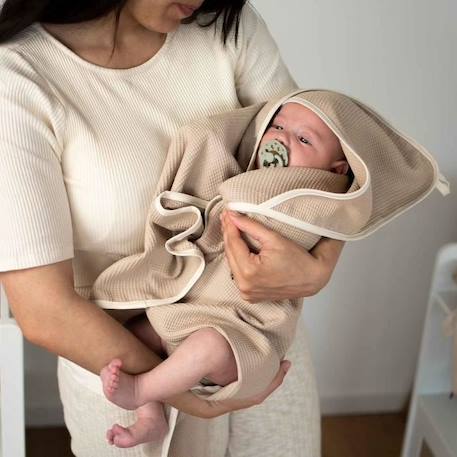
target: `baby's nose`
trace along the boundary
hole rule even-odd
[[[288,147],[288,139],[286,134],[282,131],[277,131],[274,139],[286,147]]]

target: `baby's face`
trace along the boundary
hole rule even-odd
[[[265,144],[276,139],[288,149],[289,162],[288,166],[294,166],[323,169],[341,174],[346,174],[348,167],[338,139],[328,126],[311,110],[298,103],[288,103],[283,105],[272,121],[262,138],[259,149]],[[258,153],[257,158],[257,167],[261,167],[260,158]]]

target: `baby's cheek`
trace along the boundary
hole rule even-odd
[[[289,162],[289,166],[299,166],[299,165],[301,161],[300,159],[302,159],[299,154],[295,153],[297,152],[293,150],[289,150],[288,153]]]
[[[293,149],[289,151],[289,167],[294,167],[298,166],[305,167],[309,167],[311,166],[309,158],[301,151],[297,151]]]
[[[274,131],[270,129],[268,129],[264,134],[261,140],[260,144],[262,145],[268,143],[268,142],[273,140],[276,139],[276,131]]]

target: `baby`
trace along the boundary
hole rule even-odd
[[[261,140],[257,160],[257,167],[270,166],[285,166],[315,168],[329,171],[339,174],[347,174],[349,167],[338,139],[328,126],[311,110],[298,103],[286,103],[281,108],[272,121]],[[274,154],[276,161],[269,156],[268,152],[274,149],[275,141],[279,142],[277,154]]]
[[[107,438],[110,443],[120,447],[131,447],[147,441],[161,440],[168,431],[168,426],[162,402],[174,395],[187,391],[203,380],[217,385],[224,386],[238,379],[237,366],[233,352],[227,340],[210,325],[193,333],[184,340],[170,356],[166,342],[161,339],[147,319],[141,318],[130,323],[128,327],[136,336],[160,356],[167,357],[162,363],[150,371],[136,376],[129,375],[121,370],[122,360],[114,359],[101,371],[104,393],[109,400],[123,408],[137,411],[137,421],[131,426],[126,428],[116,424],[107,433]],[[281,166],[315,168],[343,175],[349,174],[349,166],[337,137],[331,130],[313,111],[298,103],[288,102],[280,108],[262,137],[256,159],[257,168]],[[211,356],[208,357],[207,347],[211,346]]]

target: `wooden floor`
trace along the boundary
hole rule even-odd
[[[404,413],[394,414],[351,416],[325,416],[322,420],[322,437],[323,457],[400,457],[402,441],[406,422],[406,417]],[[68,432],[63,428],[45,428],[41,429],[27,429],[27,457],[72,457],[70,450]]]
[[[333,416],[323,417],[322,424],[322,439],[323,457],[400,457],[403,436],[406,425],[406,415],[402,413],[400,414],[366,415],[354,416]]]

